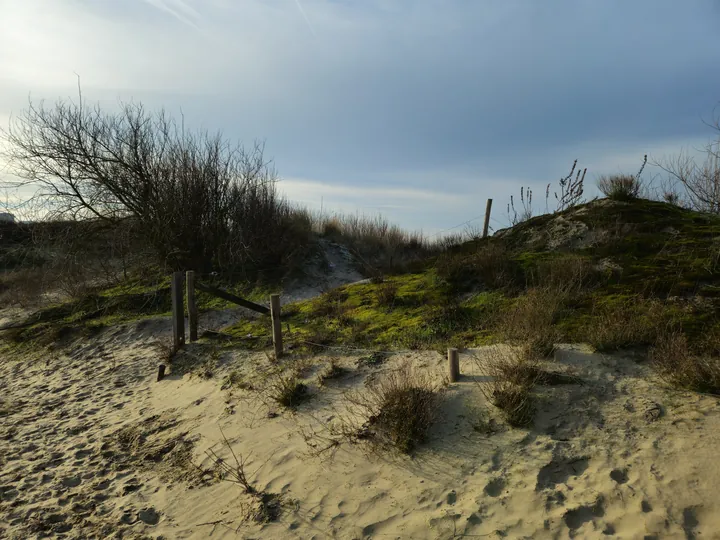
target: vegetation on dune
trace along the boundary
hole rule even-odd
[[[282,309],[286,343],[296,350],[318,351],[337,346],[367,349],[411,349],[473,346],[502,341],[532,343],[538,354],[548,354],[557,342],[587,341],[604,351],[654,344],[660,327],[670,324],[684,332],[691,343],[717,324],[716,299],[720,290],[720,242],[720,218],[660,202],[639,199],[628,202],[602,200],[574,207],[558,214],[538,216],[488,238],[469,241],[424,261],[413,273],[403,273],[335,289],[315,299],[287,305]],[[168,275],[138,276],[73,301],[38,310],[31,325],[4,334],[18,342],[39,337],[49,342],[66,332],[142,317],[168,314],[170,307]],[[268,317],[242,319],[226,331],[250,348],[266,348],[272,341]],[[273,288],[238,285],[233,290],[244,297],[263,299]],[[201,310],[229,307],[226,302],[198,292]]]
[[[424,272],[393,276],[380,283],[366,283],[338,288],[319,298],[285,307],[284,321],[290,326],[289,340],[298,347],[342,345],[371,348],[444,348],[451,345],[469,346],[498,341],[534,342],[539,353],[549,353],[554,343],[565,341],[588,341],[603,351],[653,344],[659,328],[671,323],[683,329],[693,340],[716,323],[716,299],[719,288],[720,219],[659,202],[640,200],[629,203],[598,201],[552,216],[539,216],[501,233],[499,237],[465,243],[435,258]],[[258,347],[266,346],[271,339],[268,319],[243,320],[229,330],[236,336],[254,336]],[[548,244],[566,242],[552,250]],[[569,235],[559,225],[576,232]]]
[[[661,165],[676,183],[664,187],[659,201],[649,200],[651,186],[640,179],[648,157],[637,174],[600,177],[598,187],[608,198],[584,203],[586,170],[573,165],[569,174],[545,190],[546,215],[533,217],[533,191],[527,187],[507,206],[511,227],[484,239],[477,235],[436,241],[391,226],[383,218],[315,214],[288,204],[275,190],[276,175],[257,144],[250,151],[228,145],[220,136],[186,132],[164,113],[151,114],[133,103],[112,114],[63,100],[51,108],[30,104],[5,134],[14,171],[25,181],[40,183],[39,197],[50,209],[53,222],[26,224],[0,224],[0,301],[22,305],[28,295],[45,299],[45,305],[17,327],[1,333],[7,342],[52,344],[76,333],[138,318],[168,314],[170,271],[195,269],[201,277],[249,299],[260,299],[281,289],[286,278],[303,274],[311,257],[330,266],[322,246],[341,244],[370,282],[336,288],[317,298],[283,306],[284,341],[295,351],[320,351],[332,346],[375,350],[461,347],[501,342],[524,345],[536,357],[550,355],[558,342],[587,341],[603,352],[633,347],[652,347],[654,362],[666,377],[676,367],[688,376],[673,382],[694,389],[698,380],[714,377],[709,359],[720,353],[707,336],[719,336],[720,254],[720,160],[716,143],[708,146],[708,161],[699,167],[687,157]],[[248,347],[265,348],[271,343],[269,316],[243,319],[226,331]],[[201,311],[229,307],[228,303],[201,292],[196,295]],[[668,330],[682,337],[671,343],[662,340]],[[47,301],[48,291],[65,298]]]

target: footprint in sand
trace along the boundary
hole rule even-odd
[[[159,514],[154,508],[150,507],[142,510],[138,512],[138,518],[145,523],[149,525],[155,525],[159,522],[160,518]]]
[[[505,480],[501,478],[497,478],[490,481],[484,488],[484,492],[491,497],[496,497],[500,496],[503,491],[505,487]]]
[[[547,488],[555,488],[555,485],[565,483],[572,476],[579,476],[589,467],[589,459],[586,457],[556,457],[540,469],[537,478],[535,491],[540,491]]]
[[[64,478],[61,481],[62,485],[69,488],[73,488],[78,486],[81,484],[82,480],[79,476],[72,476]]]
[[[624,484],[628,482],[628,469],[615,469],[610,472],[610,476],[612,480],[619,484]]]
[[[700,524],[697,518],[696,513],[697,507],[688,507],[683,510],[683,529],[687,540],[693,540],[696,538],[696,534],[695,529]]]
[[[604,498],[600,495],[593,506],[587,505],[583,506],[567,511],[563,517],[566,524],[573,531],[579,528],[584,524],[592,520],[597,517],[602,517],[605,515],[604,504]]]

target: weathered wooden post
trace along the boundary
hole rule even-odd
[[[449,376],[450,382],[457,382],[460,376],[459,359],[459,354],[458,349],[454,348],[449,348],[448,351]]]
[[[493,199],[488,199],[487,201],[485,218],[483,232],[483,238],[486,238],[488,236],[491,211]]]
[[[158,382],[162,381],[165,376],[166,369],[166,365],[161,363],[158,367],[157,382]]]
[[[282,333],[280,315],[281,311],[280,296],[279,294],[273,294],[271,297],[271,311],[272,329],[275,358],[278,359],[282,356],[283,352]]]
[[[172,277],[171,286],[172,312],[173,342],[173,353],[177,352],[185,343],[184,305],[183,282],[184,275],[183,272],[174,272]]]
[[[198,314],[195,296],[195,271],[186,271],[187,308],[189,329],[189,342],[195,342],[198,338]]]

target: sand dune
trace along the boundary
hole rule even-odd
[[[365,380],[409,363],[439,379],[445,374],[445,360],[436,352],[399,353],[377,366],[358,365],[359,354],[336,357],[348,372],[319,388],[315,377],[329,359],[321,354],[307,362],[303,373],[313,395],[295,414],[278,408],[258,391],[272,367],[264,354],[227,350],[214,353],[215,362],[204,370],[207,379],[183,371],[195,356],[205,358],[211,344],[191,344],[168,378],[156,384],[157,357],[156,340],[169,332],[168,322],[160,320],[114,328],[59,355],[6,359],[1,365],[0,498],[0,537],[17,538],[357,538],[720,538],[720,506],[713,490],[720,484],[720,472],[715,465],[720,429],[720,407],[714,397],[672,391],[655,382],[650,368],[629,358],[600,356],[568,347],[557,352],[553,367],[581,378],[582,384],[549,386],[538,389],[539,414],[532,429],[509,429],[485,402],[477,383],[479,375],[471,354],[462,355],[463,380],[448,387],[431,439],[411,457],[373,451],[363,444],[345,444],[321,454],[324,427],[338,420],[345,391],[362,388]],[[223,439],[242,457],[255,488],[279,495],[282,503],[277,521],[261,524],[245,518],[252,513],[252,501],[237,484],[200,475],[197,468],[212,469],[207,449],[233,463],[232,454]],[[247,388],[222,389],[223,379],[234,370]]]

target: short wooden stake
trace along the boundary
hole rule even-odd
[[[274,350],[276,359],[280,358],[283,353],[282,332],[280,316],[281,311],[280,296],[279,294],[273,294],[271,297],[271,313],[272,327]]]
[[[493,199],[488,199],[487,201],[485,218],[483,232],[483,238],[487,238],[489,230],[489,225],[491,213]]]
[[[171,287],[172,309],[173,345],[174,353],[184,346],[185,342],[184,304],[183,284],[184,272],[174,272],[172,278]]]
[[[458,349],[454,348],[448,348],[448,354],[449,374],[450,382],[457,382],[460,376],[459,359],[459,354]]]
[[[187,309],[189,328],[189,342],[195,342],[198,338],[198,314],[195,296],[195,271],[186,271],[186,278],[187,304]]]
[[[158,367],[157,382],[159,382],[164,378],[165,374],[166,367],[165,364],[160,364]]]

